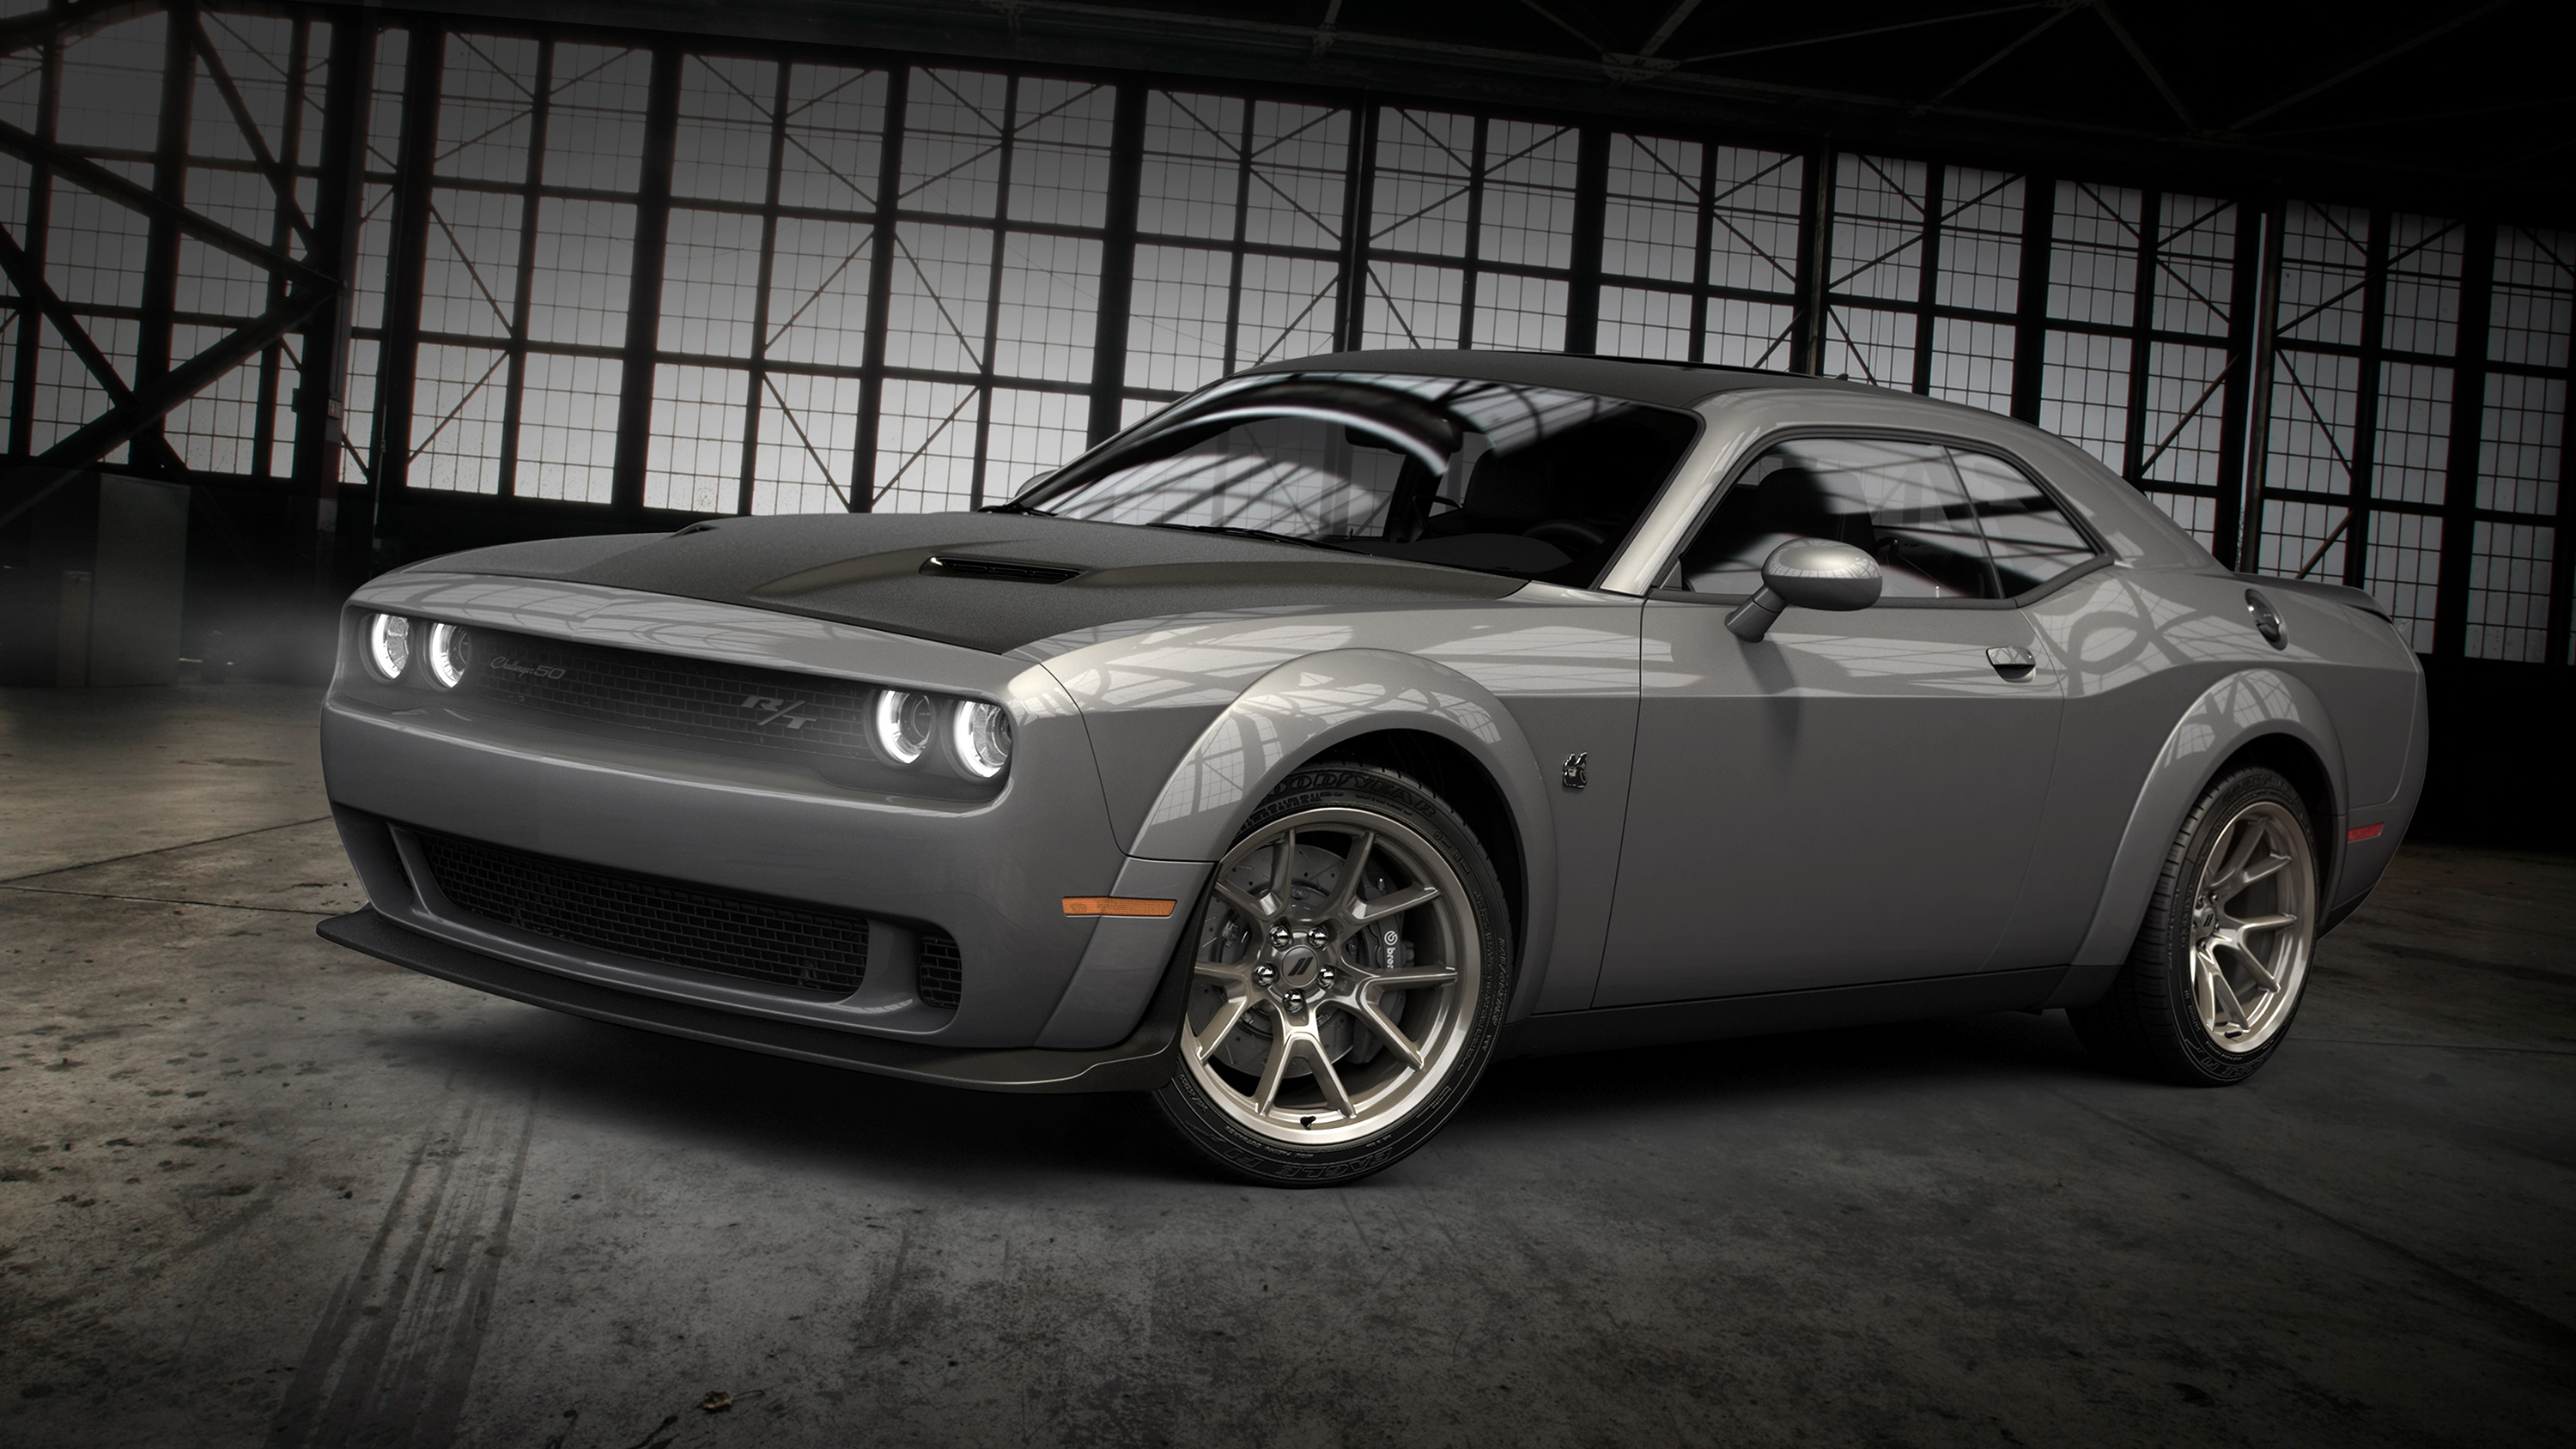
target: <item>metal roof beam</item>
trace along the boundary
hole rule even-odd
[[[1936,109],[1952,95],[2065,19],[2076,7],[2056,8],[2038,23],[1970,69],[1936,95],[1910,109],[1907,114],[1909,118],[1919,117]]]
[[[2447,33],[2508,5],[2515,0],[2490,0],[2484,4],[2429,27],[2402,41],[2381,50],[2291,95],[2247,115],[2226,128],[2241,133],[2245,128],[2324,92]]]
[[[0,56],[49,42],[70,42],[104,27],[141,15],[158,12],[165,7],[157,0],[88,0],[82,3],[28,13],[0,22]]]
[[[2188,132],[2198,132],[2201,128],[2189,109],[2128,29],[2115,17],[2107,0],[2097,0],[2092,8],[2155,88]]]

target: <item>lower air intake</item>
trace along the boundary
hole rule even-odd
[[[916,987],[919,999],[926,1005],[952,1011],[958,1006],[962,988],[962,955],[955,939],[945,933],[925,932],[919,939]]]
[[[663,964],[713,972],[772,985],[843,996],[856,992],[864,977],[869,931],[866,917],[785,905],[750,897],[707,891],[465,840],[422,834],[417,837],[439,891],[459,910],[536,935]],[[924,939],[923,996],[928,997],[930,941]]]

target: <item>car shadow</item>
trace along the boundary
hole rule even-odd
[[[1189,1158],[1139,1094],[1035,1095],[978,1092],[847,1071],[496,1002],[467,1031],[426,1023],[379,1032],[372,1042],[414,1064],[446,1069],[483,1092],[534,1092],[546,1116],[618,1135],[650,1136],[671,1150],[731,1152],[775,1170],[1008,1195],[1084,1181],[1158,1182],[1175,1186],[1236,1187]],[[1672,1112],[1807,1100],[1910,1099],[1931,1088],[2099,1076],[2060,1015],[2005,1014],[1508,1061],[1494,1065],[1451,1131],[1583,1129]]]
[[[1004,1094],[937,1086],[785,1059],[495,1000],[467,1031],[445,1024],[410,1026],[379,1033],[376,1043],[421,1065],[448,1069],[483,1091],[534,1092],[545,1117],[620,1136],[648,1136],[675,1151],[724,1151],[787,1172],[915,1180],[925,1186],[1026,1187],[1097,1175],[1184,1183],[1209,1179],[1165,1141],[1150,1104],[1140,1096]]]
[[[2081,1047],[2063,1013],[2008,1012],[1578,1054],[1516,1058],[1491,1067],[1461,1120],[1498,1113],[1520,1122],[1587,1119],[1622,1110],[1676,1109],[1792,1098],[1902,1098],[1923,1092],[2101,1079],[2104,1070]]]

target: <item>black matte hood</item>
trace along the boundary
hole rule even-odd
[[[552,579],[708,600],[817,617],[1001,654],[1056,635],[1142,618],[1263,607],[1370,608],[1500,598],[1524,586],[1514,578],[1216,534],[1005,513],[803,515],[718,520],[670,534],[597,536],[507,545],[453,554],[412,566],[427,571]]]

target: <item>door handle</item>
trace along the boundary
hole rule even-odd
[[[1996,646],[1986,650],[1986,657],[1999,675],[2008,680],[2017,682],[2029,678],[2035,670],[2036,658],[2031,650],[2017,646]]]

